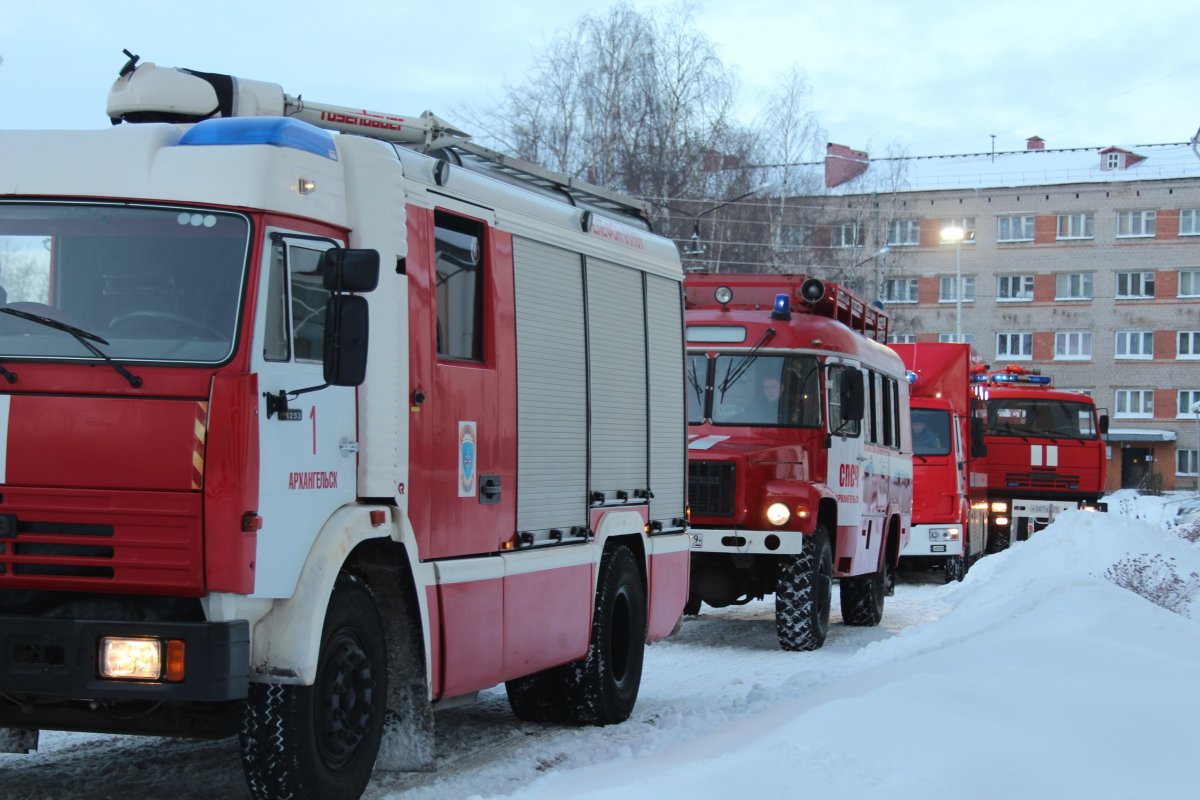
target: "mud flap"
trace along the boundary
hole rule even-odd
[[[0,728],[0,753],[10,753],[27,754],[38,750],[39,733],[37,729]]]

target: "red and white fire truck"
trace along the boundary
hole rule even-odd
[[[638,695],[645,642],[667,637],[683,614],[688,582],[682,271],[675,245],[649,231],[642,204],[492,153],[428,114],[413,118],[308,103],[273,84],[144,63],[131,56],[110,93],[106,131],[0,131],[0,281],[8,295],[0,316],[0,738],[10,752],[36,749],[38,729],[223,737],[239,733],[244,768],[253,797],[357,798],[374,770],[430,768],[433,709],[504,681],[514,713],[525,719],[602,725],[627,719]]]
[[[810,650],[822,647],[828,630],[833,579],[839,579],[843,622],[853,625],[875,625],[881,621],[885,596],[893,591],[893,570],[909,533],[913,476],[909,437],[908,389],[903,362],[885,345],[888,316],[840,287],[798,275],[693,274],[685,281],[688,354],[689,498],[692,526],[692,576],[688,611],[697,612],[702,602],[718,608],[775,594],[777,640],[785,650]]]
[[[902,563],[918,568],[940,564],[947,581],[961,580],[972,563],[984,554],[987,528],[987,478],[984,436],[985,409],[981,390],[971,379],[986,367],[968,344],[942,343],[892,344],[909,371],[914,479],[912,534],[901,553]]]
[[[1011,364],[1002,370],[977,377],[985,394],[987,419],[985,440],[988,454],[988,495],[989,501],[988,552],[998,552],[1049,524],[1056,515],[1067,509],[1107,510],[1102,498],[1106,481],[1107,451],[1102,437],[1108,428],[1108,416],[1098,411],[1092,398],[1080,392],[1054,390],[1051,377]]]

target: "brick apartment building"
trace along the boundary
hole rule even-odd
[[[1197,488],[1200,474],[1200,380],[1200,159],[1190,143],[1054,150],[1034,136],[1021,151],[955,156],[869,159],[865,153],[830,144],[824,166],[827,194],[801,199],[806,221],[792,220],[804,236],[783,237],[803,245],[798,268],[776,263],[769,267],[841,280],[887,303],[896,341],[954,341],[959,332],[993,368],[1013,363],[1051,375],[1057,387],[1088,392],[1110,417],[1108,490],[1156,483],[1165,490]],[[944,242],[943,231],[954,226],[965,232],[960,242]]]

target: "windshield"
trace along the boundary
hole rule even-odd
[[[714,424],[796,427],[818,427],[821,423],[818,362],[814,356],[778,355],[749,356],[742,354],[718,354],[711,359],[702,354],[689,355],[687,380],[689,421],[696,424],[704,420],[706,406],[711,402],[710,415]],[[706,391],[710,376],[712,393]]]
[[[987,405],[987,435],[999,436],[1092,439],[1097,437],[1093,407],[1085,403],[1036,398],[990,398]]]
[[[98,357],[60,328],[36,322],[27,315],[49,319],[87,333],[106,356],[119,361],[160,361],[218,363],[231,356],[247,257],[249,221],[242,215],[204,210],[98,205],[0,203],[0,307],[16,312],[0,314],[0,359],[44,358],[65,359]]]
[[[911,413],[911,427],[914,454],[924,456],[944,456],[950,453],[951,434],[949,413],[945,410],[912,408]]]

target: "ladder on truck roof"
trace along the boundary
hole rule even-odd
[[[699,289],[714,290],[720,286],[732,289],[732,299],[727,303],[717,304],[747,308],[771,307],[778,293],[788,292],[791,310],[833,319],[872,340],[887,344],[890,316],[884,308],[868,302],[851,290],[835,282],[825,282],[801,273],[791,274],[765,273],[690,273],[685,280],[685,291],[688,307],[710,304],[712,295],[705,296]]]
[[[522,185],[562,195],[572,204],[604,210],[618,216],[636,220],[650,230],[648,202],[626,195],[482,146],[470,141],[470,135],[452,126],[429,111],[413,117],[310,102],[286,93],[276,84],[180,68],[159,67],[150,62],[139,64],[140,57],[124,50],[128,59],[110,90],[106,109],[112,122],[152,122],[193,123],[212,118],[267,116],[292,117],[326,130],[374,138],[450,161],[467,169]]]

